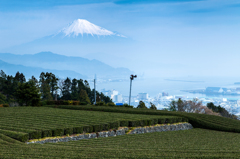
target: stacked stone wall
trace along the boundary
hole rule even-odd
[[[138,134],[155,132],[174,131],[182,130],[186,130],[191,129],[193,128],[191,124],[189,123],[178,123],[180,124],[164,125],[155,126],[145,127],[141,127],[133,128],[132,130],[128,128],[121,128],[118,130],[105,131],[101,132],[85,134],[82,134],[74,136],[65,137],[59,138],[55,138],[43,140],[27,142],[27,144],[31,144],[36,143],[40,144],[49,143],[66,142],[71,141],[75,141],[85,139],[89,139],[103,137],[110,137],[128,134]]]

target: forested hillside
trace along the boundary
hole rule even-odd
[[[84,105],[91,104],[94,102],[94,89],[91,89],[89,84],[87,80],[79,79],[71,79],[67,77],[66,79],[61,79],[57,78],[55,74],[47,72],[46,73],[42,72],[38,78],[33,76],[27,81],[23,73],[17,72],[14,76],[8,75],[1,69],[0,76],[0,104],[7,104],[11,106],[25,105],[28,106],[38,106],[42,105],[48,101],[53,101],[51,100],[59,101],[63,100],[68,102],[73,103],[74,101]],[[110,98],[106,96],[102,93],[96,91],[96,101],[99,102],[110,103],[112,102]]]

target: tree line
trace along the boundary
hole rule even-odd
[[[207,106],[203,106],[202,102],[200,101],[196,98],[192,100],[183,100],[180,98],[176,101],[174,100],[170,102],[170,103],[167,109],[165,110],[172,111],[176,111],[192,113],[196,113],[205,114],[221,116],[234,119],[238,119],[239,118],[235,115],[230,113],[224,108],[219,105],[220,106],[215,106],[214,103],[207,103]]]
[[[33,76],[27,81],[23,73],[17,72],[14,76],[8,75],[1,69],[0,76],[0,104],[8,104],[11,106],[17,105],[24,106],[22,105],[31,106],[37,106],[42,104],[40,103],[44,101],[59,100],[66,100],[79,101],[85,105],[89,104],[93,104],[95,100],[94,95],[94,89],[91,89],[89,84],[87,80],[79,79],[71,79],[68,77],[65,79],[60,79],[56,77],[53,73],[46,72],[46,73],[42,72],[38,79]],[[100,92],[96,91],[96,101],[104,103],[112,103],[112,100],[107,96]]]

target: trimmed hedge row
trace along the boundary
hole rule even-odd
[[[0,129],[0,133],[1,133],[8,136],[23,142],[25,142],[30,139],[37,139],[46,137],[59,136],[75,134],[80,134],[84,132],[87,133],[106,131],[110,129],[117,129],[120,127],[129,127],[148,126],[158,124],[171,123],[181,121],[187,121],[185,120],[187,119],[170,117],[170,118],[153,119],[137,120],[127,121],[129,120],[116,121],[108,123],[81,126],[77,127],[65,128],[60,128],[49,130],[44,129],[42,130],[31,130],[16,128],[10,128],[9,126],[8,130],[4,130]],[[0,127],[5,129],[7,129],[4,127]]]
[[[43,106],[48,105],[86,105],[89,103],[77,101],[67,100],[69,101],[65,100],[60,100],[58,101],[52,100],[48,101],[45,101],[41,102],[42,107]]]
[[[0,129],[5,130],[15,131],[19,132],[28,133],[29,135],[29,139],[38,139],[42,137],[42,131],[28,129],[18,128],[4,126],[0,126]]]
[[[10,137],[2,134],[0,132],[0,140],[10,143],[19,144],[23,144],[21,142]],[[0,156],[0,158],[1,158],[1,157]]]
[[[12,131],[8,130],[4,130],[0,129],[0,134],[2,134],[10,137],[14,139],[18,140],[22,142],[25,142],[29,140],[29,134],[27,133]]]
[[[163,115],[176,116],[188,119],[188,121],[194,126],[192,127],[210,129],[214,130],[230,132],[236,132],[240,133],[240,121],[223,117],[211,115],[181,112],[177,112],[160,110],[139,109],[135,108],[134,109],[124,108],[115,107],[93,106],[70,106],[60,105],[56,107],[58,108],[66,109],[79,110],[85,110],[96,111],[111,112],[122,113],[135,114],[156,115]],[[168,123],[174,123],[175,121],[174,120],[176,119],[169,119]],[[47,106],[50,107],[54,107],[56,106],[51,105],[53,106]],[[163,124],[163,121],[159,122]]]

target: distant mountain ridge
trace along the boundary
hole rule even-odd
[[[0,61],[0,70],[2,70],[8,75],[12,75],[14,76],[19,70],[19,72],[24,74],[27,79],[31,78],[31,76],[33,76],[38,79],[42,71],[43,72],[50,72],[56,75],[56,77],[63,78],[67,77],[74,78],[78,78],[76,79],[82,78],[80,79],[85,79],[88,77],[83,75],[82,75],[76,72],[67,70],[59,70],[49,69],[45,69],[38,67],[32,67],[8,63],[1,60]]]
[[[93,60],[89,60],[85,58],[79,57],[66,56],[57,54],[50,52],[41,52],[36,54],[31,54],[19,55],[8,53],[0,53],[0,59],[8,63],[16,65],[22,65],[28,67],[37,67],[45,69],[62,70],[70,70],[86,76],[93,77],[95,73],[96,74],[100,77],[104,78],[121,77],[128,76],[133,72],[126,68],[114,68],[104,63],[94,59]]]

